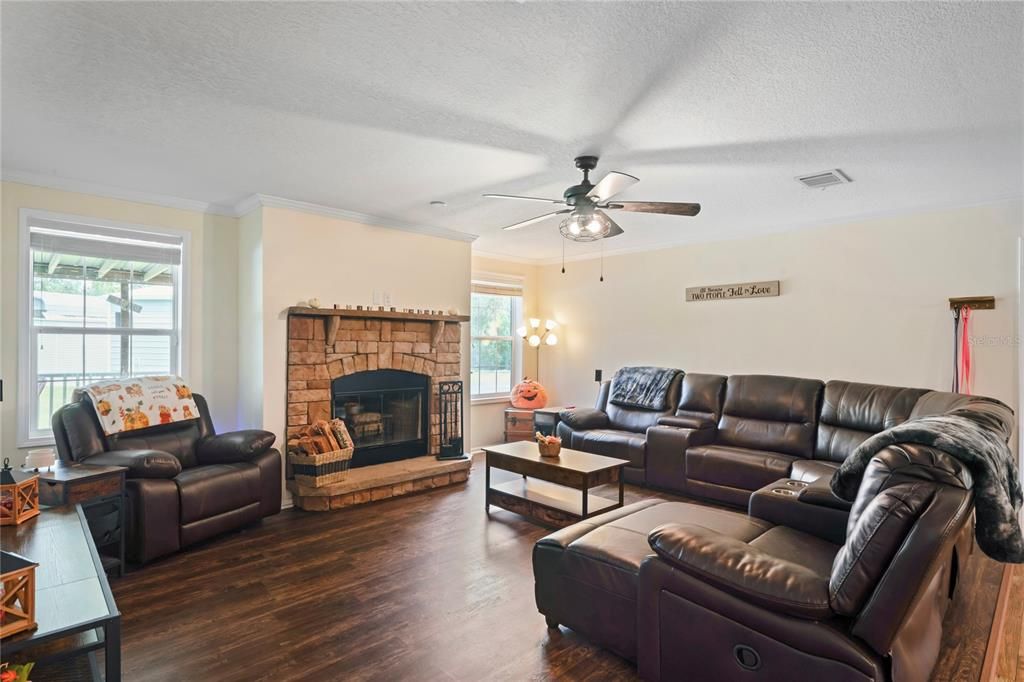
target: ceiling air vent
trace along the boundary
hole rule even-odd
[[[796,179],[806,187],[812,189],[822,189],[833,186],[851,182],[851,179],[839,169],[830,170],[798,177]]]

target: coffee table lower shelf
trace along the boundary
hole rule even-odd
[[[621,506],[621,501],[587,493],[587,507],[585,516],[583,508],[583,497],[584,493],[580,490],[533,478],[523,477],[508,482],[492,485],[487,492],[489,504],[529,517],[553,526],[564,526]]]

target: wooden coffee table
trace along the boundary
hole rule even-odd
[[[624,506],[624,494],[622,470],[629,461],[563,448],[557,458],[541,457],[536,443],[530,440],[485,447],[486,471],[485,510],[494,505],[530,518],[546,525],[565,526],[604,512]],[[618,482],[618,500],[590,494],[591,487]],[[519,474],[522,478],[491,486],[491,467]]]

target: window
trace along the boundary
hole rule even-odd
[[[23,279],[21,365],[23,369],[19,394],[19,439],[24,446],[53,441],[49,418],[56,409],[71,400],[73,389],[101,379],[150,374],[179,374],[181,367],[181,266],[184,247],[184,236],[101,224],[87,224],[23,210],[23,255],[27,273]]]
[[[521,356],[521,340],[514,332],[522,316],[522,287],[520,281],[494,277],[474,281],[472,293],[470,393],[472,399],[506,398],[520,378]]]

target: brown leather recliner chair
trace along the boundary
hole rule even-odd
[[[281,455],[273,446],[275,435],[263,430],[247,430],[216,435],[204,397],[193,393],[200,418],[105,436],[87,395],[57,410],[51,419],[58,453],[63,462],[85,465],[112,465],[126,467],[126,556],[132,563],[145,563],[221,533],[230,531],[281,511],[282,470]]]

